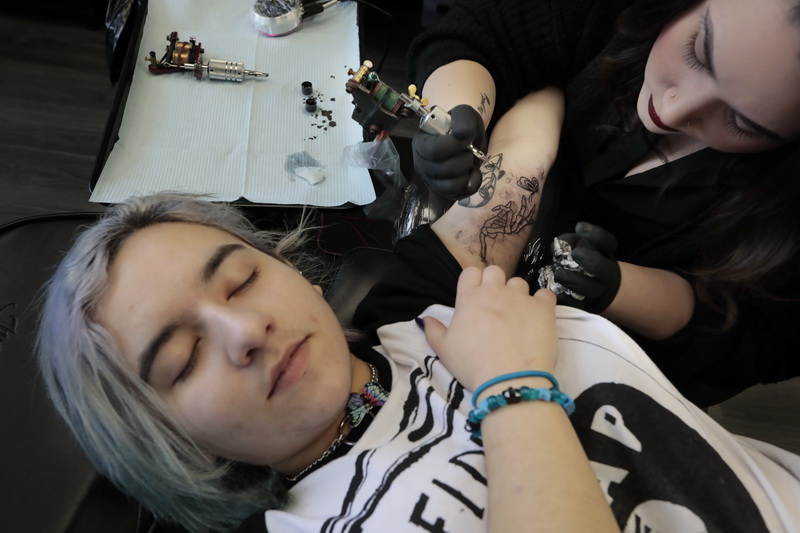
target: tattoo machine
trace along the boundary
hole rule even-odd
[[[201,79],[203,72],[207,72],[209,79],[242,82],[245,75],[260,78],[266,78],[268,73],[244,69],[243,63],[211,59],[204,65],[202,56],[204,50],[194,37],[190,37],[189,42],[179,41],[177,32],[173,31],[166,38],[169,43],[166,48],[166,52],[162,58],[157,61],[155,51],[150,51],[149,56],[144,59],[150,62],[149,69],[151,73],[158,74],[177,72],[183,70],[192,70],[197,81]]]
[[[356,72],[349,68],[348,73],[351,77],[346,83],[346,91],[352,95],[355,107],[352,116],[372,137],[391,130],[401,119],[416,115],[420,117],[419,126],[422,131],[436,135],[445,135],[451,132],[451,117],[448,112],[435,106],[429,109],[427,100],[419,98],[416,94],[416,86],[410,85],[408,94],[399,93],[381,81],[376,73],[370,70],[374,64],[367,59]],[[490,159],[480,150],[470,144],[469,149],[477,158],[488,163]]]

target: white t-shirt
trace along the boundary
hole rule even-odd
[[[571,418],[621,528],[630,533],[761,532],[800,532],[800,457],[767,444],[730,434],[698,408],[684,399],[629,337],[604,318],[561,306],[557,309],[560,353],[555,373],[563,390],[575,400],[577,409]],[[294,501],[286,510],[266,512],[268,532],[485,532],[487,492],[483,452],[464,428],[472,397],[443,366],[425,340],[423,332],[413,321],[384,326],[377,331],[382,345],[375,348],[387,357],[393,370],[391,395],[362,437],[347,454],[309,474],[290,491]],[[448,323],[453,309],[436,305],[423,312]]]

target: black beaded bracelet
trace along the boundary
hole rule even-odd
[[[488,414],[506,405],[535,400],[555,402],[562,406],[568,416],[575,411],[575,404],[569,396],[555,387],[549,388],[532,388],[524,386],[518,389],[511,387],[505,390],[500,394],[489,397],[480,402],[478,406],[469,413],[466,424],[465,429],[471,433],[474,438],[481,439],[481,423]]]

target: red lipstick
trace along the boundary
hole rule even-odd
[[[656,112],[653,103],[653,97],[651,96],[648,102],[648,112],[651,119],[657,127],[665,131],[672,132],[676,132],[679,131],[666,125],[660,118]]]

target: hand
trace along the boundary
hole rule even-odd
[[[562,235],[558,238],[565,241],[572,247],[572,259],[582,268],[578,270],[571,270],[562,266],[555,266],[553,279],[573,292],[584,296],[584,300],[579,300],[567,293],[558,294],[558,303],[586,310],[593,313],[601,313],[610,305],[619,290],[621,279],[620,267],[613,254],[617,246],[616,238],[612,234],[600,227],[584,222],[579,222],[576,226],[576,233]]]
[[[451,132],[446,135],[433,135],[420,131],[413,137],[412,144],[415,170],[433,192],[451,199],[458,200],[472,195],[479,189],[482,179],[480,168],[482,161],[475,157],[469,149],[469,144],[484,151],[486,142],[483,120],[477,111],[469,105],[459,105],[450,110],[451,119]]]
[[[454,316],[448,328],[433,317],[424,317],[426,338],[443,363],[462,385],[470,390],[501,374],[525,370],[553,371],[558,350],[555,316],[555,297],[551,291],[541,290],[530,296],[528,284],[520,278],[512,278],[507,281],[503,270],[495,265],[482,270],[476,267],[467,267],[459,278]]]

